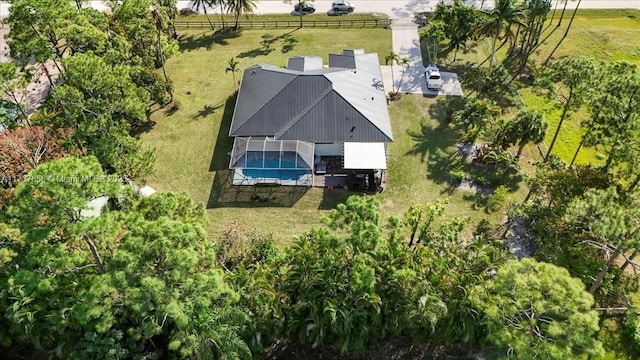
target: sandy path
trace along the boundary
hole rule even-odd
[[[41,65],[37,70],[33,81],[29,83],[26,89],[19,94],[18,101],[25,105],[27,114],[30,115],[37,109],[47,95],[51,87],[50,83],[44,70],[45,65],[54,82],[56,82],[59,78],[57,69],[51,61],[44,65]],[[6,38],[9,32],[9,26],[5,24],[0,24],[0,63],[9,62],[12,60],[9,56],[9,47]],[[11,100],[6,94],[2,94],[4,98]]]

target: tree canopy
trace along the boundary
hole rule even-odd
[[[39,166],[29,173],[29,180],[19,184],[3,220],[6,225],[0,225],[2,240],[0,309],[3,314],[0,344],[34,348],[41,353],[76,358],[145,357],[207,357],[234,356],[248,358],[250,354],[247,346],[239,337],[246,316],[232,305],[238,297],[226,283],[222,272],[216,264],[215,253],[207,241],[203,227],[205,216],[202,205],[196,205],[184,194],[165,193],[138,200],[133,193],[107,178],[94,157],[69,157]],[[115,201],[97,217],[82,217],[81,212],[89,199],[99,195],[109,195]]]
[[[524,259],[520,261],[509,261],[499,268],[494,278],[483,285],[478,286],[473,290],[472,302],[476,307],[484,312],[488,331],[488,340],[506,351],[507,355],[514,354],[517,359],[578,359],[601,354],[603,350],[599,341],[595,339],[594,334],[599,329],[598,316],[591,308],[594,303],[593,297],[584,290],[584,284],[578,279],[572,278],[565,269],[550,264],[537,262],[531,259]]]

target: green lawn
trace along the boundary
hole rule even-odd
[[[215,238],[227,224],[237,219],[250,229],[275,232],[279,241],[286,242],[316,224],[322,209],[331,208],[346,195],[339,190],[325,194],[321,189],[311,189],[303,193],[292,193],[279,194],[283,206],[263,206],[259,203],[247,201],[233,201],[238,195],[225,190],[225,179],[228,174],[228,153],[231,149],[231,140],[227,137],[230,120],[234,105],[232,73],[225,73],[226,63],[231,57],[235,57],[241,68],[267,63],[284,66],[288,57],[296,55],[319,55],[328,63],[328,53],[338,53],[347,48],[364,48],[368,52],[377,52],[382,60],[391,50],[391,30],[378,29],[284,29],[233,31],[218,33],[203,30],[180,32],[180,54],[167,61],[167,72],[173,81],[178,109],[162,109],[152,115],[155,126],[141,137],[145,143],[156,148],[158,159],[156,163],[157,173],[147,180],[150,185],[160,191],[185,191],[197,202],[206,203],[211,219],[208,232]],[[248,194],[240,194],[239,198],[247,200]]]
[[[605,61],[626,60],[640,65],[640,10],[579,10],[575,18],[568,35],[554,54],[554,58],[583,55]],[[581,139],[580,121],[589,118],[586,108],[572,114],[564,123],[553,151],[557,155],[567,162],[571,161]],[[521,84],[520,94],[527,107],[542,110],[550,126],[542,148],[546,149],[545,145],[550,143],[558,123],[561,111],[555,104],[536,92],[527,85]],[[549,15],[549,25],[542,38],[550,34],[546,42],[530,57],[533,63],[539,65],[546,59],[562,36],[569,22],[572,12],[567,12],[560,28],[556,28],[560,12],[553,17]],[[486,59],[489,53],[489,41],[480,41],[467,52],[459,52],[457,64],[462,64],[466,62],[478,63]],[[577,157],[577,163],[600,163],[596,149],[583,148]],[[502,47],[497,56],[502,59],[506,56],[506,47]],[[505,111],[514,112],[506,108]]]
[[[264,204],[250,200],[253,189],[237,193],[227,186],[228,173],[227,168],[231,142],[227,135],[234,104],[232,74],[225,72],[226,63],[232,56],[240,62],[240,69],[262,62],[284,66],[288,57],[295,55],[320,55],[327,62],[327,54],[347,48],[364,48],[368,52],[377,52],[382,62],[391,48],[391,31],[386,29],[304,29],[245,30],[216,32],[201,30],[180,31],[180,54],[167,61],[167,70],[174,83],[177,108],[160,110],[152,115],[156,125],[141,137],[144,141],[158,150],[157,173],[149,179],[149,184],[162,191],[187,191],[195,201],[205,203],[211,218],[209,233],[215,238],[226,225],[236,220],[251,229],[274,232],[280,242],[286,243],[318,222],[319,216],[350,194],[340,190],[305,189],[294,192],[279,188],[275,194],[264,194],[278,200]],[[435,99],[406,95],[399,101],[391,104],[390,111],[395,141],[389,145],[389,164],[388,187],[379,195],[384,215],[401,215],[411,202],[424,202],[449,198],[448,214],[472,217],[470,231],[482,218],[497,224],[503,220],[500,214],[486,214],[483,209],[474,210],[474,193],[454,190],[448,182],[455,149],[456,135],[450,128],[439,123],[442,105],[447,98],[439,97]],[[637,19],[626,17],[627,12],[604,12],[604,20],[589,12],[577,17],[570,35],[557,54],[562,54],[581,43],[585,51],[600,53],[599,47],[607,48],[606,42],[587,46],[589,34],[597,30],[607,37],[610,26],[618,26],[628,39],[612,45],[635,44],[618,51],[627,55],[631,46],[640,46],[640,41],[630,35],[639,28]],[[569,161],[579,141],[578,120],[583,114],[578,113],[564,128],[554,152]],[[521,94],[529,106],[544,109],[550,125],[550,137],[560,112],[544,99],[525,89]],[[525,172],[530,171],[535,152],[532,146],[526,152],[522,163]],[[464,60],[486,58],[481,47],[459,56]],[[511,200],[520,199],[527,190],[520,184],[514,184]],[[580,163],[593,161],[595,151],[584,151],[579,159]],[[258,192],[270,192],[259,188]]]
[[[320,12],[303,16],[303,21],[339,21],[362,20],[385,20],[389,18],[385,14],[363,13],[358,12],[342,16],[330,16],[322,12]],[[254,15],[242,16],[239,18],[239,22],[255,21],[255,22],[264,21],[286,21],[299,22],[299,16],[294,16],[290,14],[262,14],[260,15]],[[203,14],[197,14],[199,15],[184,16],[180,16],[175,20],[178,22],[208,22],[207,17]],[[222,21],[222,19],[218,13],[214,14],[209,14],[209,19],[213,22],[217,23]],[[233,24],[235,20],[233,16],[226,15],[224,18],[225,23]],[[293,5],[291,7],[293,10]]]
[[[471,221],[467,229],[467,234],[473,231],[482,220],[486,220],[493,224],[499,224],[504,221],[502,212],[488,214],[484,208],[474,208],[475,192],[460,190],[450,182],[449,171],[458,164],[457,150],[456,145],[459,140],[458,131],[440,121],[443,107],[452,98],[444,97],[430,98],[414,95],[403,95],[400,101],[394,102],[389,106],[395,141],[389,144],[389,169],[388,188],[380,196],[383,212],[387,215],[401,216],[411,202],[424,203],[449,199],[446,216],[469,217]],[[515,184],[508,202],[521,200],[526,195],[526,188]],[[526,159],[529,155],[529,148],[522,162],[525,169],[530,170]]]
[[[322,56],[326,64],[329,52],[339,52],[345,48],[364,47],[367,52],[378,52],[381,62],[391,49],[391,31],[380,28],[339,30],[318,29],[250,30],[235,32],[214,33],[209,31],[193,31],[181,33],[181,53],[167,61],[167,70],[174,83],[176,101],[180,107],[160,110],[153,114],[154,127],[142,136],[145,143],[158,149],[157,173],[149,178],[148,183],[160,191],[186,191],[195,201],[207,204],[210,217],[209,234],[214,238],[230,223],[237,220],[250,229],[273,232],[280,243],[287,243],[295,236],[317,224],[320,216],[351,194],[342,190],[305,189],[295,192],[285,186],[268,196],[278,197],[275,202],[263,203],[249,200],[255,188],[249,187],[239,193],[228,186],[228,155],[232,142],[227,136],[234,105],[232,74],[225,73],[226,63],[232,56],[239,60],[241,69],[261,62],[285,66],[288,56],[310,54]],[[424,202],[449,198],[448,215],[470,216],[473,224],[468,227],[468,232],[472,231],[480,220],[487,218],[494,223],[502,222],[502,214],[485,214],[484,209],[473,210],[474,196],[472,192],[454,190],[448,183],[448,166],[455,149],[456,135],[448,126],[441,126],[436,119],[446,98],[431,99],[420,96],[406,95],[390,106],[390,111],[395,141],[389,145],[389,164],[388,185],[383,193],[379,195],[384,214],[401,216],[411,202]],[[257,189],[260,194],[267,194],[271,189]],[[525,190],[521,189],[513,196],[520,197]]]
[[[553,55],[555,59],[564,56],[591,56],[599,60],[608,61],[627,60],[640,65],[640,11],[634,10],[580,10],[577,14],[567,37]],[[563,125],[553,152],[567,162],[571,161],[581,139],[581,129],[580,122],[588,118],[589,114],[585,108],[571,115]],[[525,102],[529,107],[542,110],[549,125],[549,131],[545,140],[545,145],[550,143],[558,123],[560,116],[561,110],[544,97],[534,93],[531,89],[524,88],[520,93]],[[546,59],[565,31],[570,15],[566,16],[561,27],[553,31],[560,14],[555,15],[555,19],[545,34],[552,34],[547,41],[532,57],[535,63],[540,64]],[[598,163],[598,152],[591,148],[582,148],[577,159],[577,163]]]
[[[640,11],[636,10],[579,10],[577,14],[567,37],[563,42],[560,48],[554,53],[554,57],[583,55],[592,56],[598,59],[610,61],[615,60],[626,60],[634,62],[640,65]],[[563,34],[572,12],[567,13],[561,27],[553,31],[545,45],[541,46],[533,58],[539,63],[544,61]],[[550,33],[555,27],[560,14],[558,14],[545,34]]]
[[[589,117],[588,111],[584,108],[579,111],[573,113],[568,120],[564,122],[553,150],[553,153],[562,159],[567,162],[571,161],[580,142],[582,132],[580,123]],[[563,109],[543,95],[537,93],[530,88],[525,88],[519,91],[526,105],[532,108],[540,110],[544,113],[545,120],[549,123],[549,128],[544,141],[545,144],[550,144],[556,130]],[[582,147],[576,159],[576,164],[594,164],[599,163],[598,156],[598,152],[593,148]],[[545,152],[547,148],[543,146]]]

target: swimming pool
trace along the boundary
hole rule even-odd
[[[254,179],[261,178],[285,180],[296,180],[307,174],[310,174],[312,170],[302,159],[296,152],[247,152],[241,171],[243,176]]]

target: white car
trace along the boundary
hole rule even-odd
[[[345,1],[339,0],[341,1],[336,1],[332,3],[331,9],[335,12],[352,12],[354,11],[354,7],[352,3]]]
[[[425,71],[425,76],[427,84],[427,89],[431,90],[438,91],[442,89],[443,82],[438,67],[435,65],[429,65]]]

